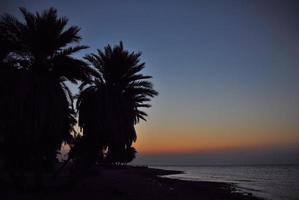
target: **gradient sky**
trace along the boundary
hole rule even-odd
[[[137,126],[138,134],[137,148],[139,153],[136,163],[173,163],[198,164],[215,163],[282,162],[298,162],[299,132],[299,3],[295,1],[225,0],[154,1],[110,1],[85,0],[81,1],[42,0],[26,1],[1,1],[0,12],[20,16],[17,7],[25,7],[31,11],[38,11],[52,6],[58,9],[59,16],[67,16],[70,20],[70,24],[81,27],[82,43],[91,47],[76,56],[80,57],[110,43],[115,44],[122,40],[127,49],[143,52],[142,59],[147,64],[144,73],[154,76],[153,82],[160,95],[153,100],[152,107],[147,111],[149,115],[147,123],[141,123]]]

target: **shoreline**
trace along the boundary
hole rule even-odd
[[[253,195],[252,193],[246,192],[241,191],[235,183],[224,182],[208,181],[197,181],[174,178],[167,177],[167,175],[173,175],[185,173],[184,171],[180,171],[161,169],[159,167],[159,170],[163,170],[165,174],[161,175],[157,175],[157,178],[169,184],[177,184],[181,187],[190,186],[190,188],[193,187],[196,189],[208,189],[205,191],[201,190],[202,193],[193,193],[199,195],[198,198],[202,198],[205,197],[208,199],[215,197],[217,200],[218,198],[225,199],[236,199],[261,200],[265,200],[265,199]],[[158,169],[153,166],[148,168],[150,169]],[[193,197],[192,197],[189,199],[198,199]],[[210,194],[210,190],[212,190],[211,192]],[[185,198],[183,199],[187,199],[189,198]],[[216,192],[213,194],[211,193]]]
[[[155,168],[155,166],[151,166],[148,168],[155,169],[159,169],[168,171],[168,173],[162,175],[158,175],[158,177],[162,178],[166,178],[168,179],[184,181],[189,182],[193,182],[196,184],[197,182],[208,183],[215,183],[226,184],[230,186],[234,192],[240,193],[244,195],[254,196],[256,197],[252,192],[247,192],[251,190],[254,191],[256,191],[253,189],[242,187],[237,183],[233,182],[220,181],[206,180],[197,180],[185,178],[173,177],[170,175],[178,175],[187,173],[184,171],[178,171],[170,169],[163,169],[163,166],[159,165],[158,168]],[[263,197],[258,197],[259,198],[263,199]],[[168,165],[167,167],[169,167]],[[176,165],[175,167],[177,167]]]
[[[95,169],[86,176],[79,182],[71,187],[57,188],[59,187],[49,189],[38,194],[34,193],[22,193],[7,189],[6,191],[1,191],[4,187],[0,183],[0,189],[1,197],[6,200],[13,199],[64,199],[68,198],[73,200],[82,199],[91,200],[95,199],[116,200],[179,200],[206,200],[216,199],[229,200],[259,200],[263,199],[248,194],[244,194],[237,191],[233,184],[228,183],[201,181],[188,181],[163,177],[160,176],[184,173],[181,171],[176,171],[152,168],[143,166],[107,167],[103,166]],[[68,176],[63,176],[58,179],[66,179]]]

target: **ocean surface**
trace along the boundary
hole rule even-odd
[[[267,199],[278,200],[299,200],[299,165],[274,165],[268,166],[265,165],[261,166],[150,166],[153,168],[157,168],[169,170],[175,170],[184,171],[184,174],[169,175],[165,177],[184,180],[201,181],[225,182],[232,183],[236,184],[236,189],[242,192],[251,193],[255,196],[262,197]]]

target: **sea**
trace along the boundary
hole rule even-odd
[[[245,193],[250,193],[255,196],[271,200],[299,200],[299,165],[259,165],[255,166],[150,166],[154,168],[183,171],[185,173],[163,176],[165,177],[184,180],[199,181],[226,182],[235,184],[237,191]]]

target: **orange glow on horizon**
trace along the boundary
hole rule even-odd
[[[140,154],[175,154],[196,153],[221,152],[235,150],[244,150],[268,148],[294,145],[299,144],[299,139],[296,131],[290,130],[284,130],[286,134],[281,134],[280,130],[272,130],[268,128],[268,130],[253,129],[249,130],[242,130],[235,128],[226,129],[220,130],[204,129],[186,129],[185,132],[180,132],[183,130],[175,129],[177,130],[159,128],[159,131],[152,128],[142,127],[137,127],[138,138],[134,146]]]

